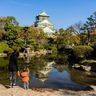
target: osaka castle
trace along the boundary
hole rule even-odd
[[[50,18],[49,14],[48,16],[46,12],[42,12],[36,16],[36,22],[34,23],[35,27],[42,28],[45,33],[51,34],[55,32],[53,24],[50,22]]]

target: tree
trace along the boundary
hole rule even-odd
[[[14,46],[15,44],[15,42],[17,34],[16,27],[18,26],[18,22],[16,21],[15,17],[9,16],[11,17],[7,17],[5,20],[5,24],[4,28],[6,33],[6,38],[5,39],[10,47]]]
[[[96,12],[95,12],[89,17],[88,17],[86,22],[83,26],[83,28],[82,28],[85,33],[87,33],[87,42],[90,43],[91,41],[91,43],[96,41],[96,40],[94,41],[92,40],[96,39],[94,37],[95,34],[96,36]],[[93,37],[94,39],[92,39]]]
[[[44,43],[45,45],[46,39],[46,35],[43,30],[32,26],[28,27],[26,31],[26,26],[23,30],[23,37],[27,40],[27,44],[32,47],[34,47],[34,49],[37,49],[38,47],[38,49],[42,47],[43,47]]]
[[[66,29],[67,30],[62,29],[62,28],[58,30],[55,34],[55,35],[57,38],[56,42],[57,40],[57,50],[60,49],[62,49],[63,48],[64,50],[64,47],[68,46],[72,47],[70,46],[79,45],[80,43],[80,36],[79,38],[78,34],[75,34],[74,29],[72,26]]]
[[[82,27],[83,25],[81,21],[72,26],[74,28],[74,32],[77,34],[81,34],[82,32]]]
[[[25,45],[25,47],[27,47],[29,35],[28,30],[28,28],[30,27],[27,26],[23,27],[23,33]]]
[[[71,46],[80,44],[80,37],[79,36],[74,29],[74,27],[72,26],[68,28],[67,28],[64,35],[66,36],[63,38],[67,38],[65,39],[65,43],[66,41],[68,45],[72,45]]]
[[[4,29],[6,17],[0,17],[0,39],[1,41],[4,40],[5,34],[5,30]]]

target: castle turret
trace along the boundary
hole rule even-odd
[[[35,27],[42,28],[45,33],[51,34],[55,32],[53,24],[51,23],[49,19],[50,19],[50,18],[49,14],[48,16],[46,12],[41,12],[40,14],[36,16],[36,18]]]

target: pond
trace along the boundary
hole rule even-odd
[[[86,72],[73,69],[67,64],[62,64],[62,62],[56,62],[55,59],[53,59],[45,58],[48,56],[40,56],[42,57],[37,57],[27,58],[27,60],[22,59],[24,58],[19,59],[18,66],[19,64],[19,70],[21,70],[25,65],[29,66],[30,72],[30,86],[31,88],[36,87],[53,88],[64,88],[78,90],[86,90],[88,89],[90,85],[96,85],[96,73],[92,72]],[[1,75],[0,80],[0,84],[4,84],[5,85],[9,83],[9,81],[8,77],[9,77],[7,69],[8,59],[9,58],[0,58],[0,73]],[[22,87],[23,83],[22,85],[20,78],[18,78],[17,83],[18,85]]]

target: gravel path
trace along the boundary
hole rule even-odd
[[[65,89],[56,89],[52,90],[54,89],[50,89],[44,88],[46,89],[42,88],[44,89],[40,88],[38,88],[30,89],[26,90],[17,86],[13,88],[7,88],[2,85],[0,85],[0,96],[96,96],[96,91],[92,90],[94,91],[73,91]]]

